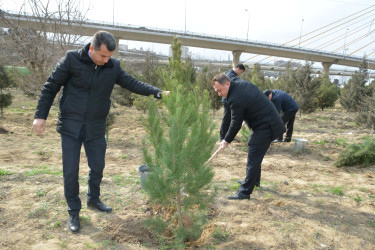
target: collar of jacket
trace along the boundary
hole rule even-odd
[[[88,43],[87,45],[78,51],[79,55],[80,55],[80,59],[83,63],[90,64],[94,64],[93,60],[90,58],[88,54],[91,43]],[[110,68],[114,66],[113,65],[112,58],[110,58],[110,59],[107,63],[100,67],[106,67]]]

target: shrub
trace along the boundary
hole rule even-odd
[[[362,167],[366,167],[370,165],[375,164],[375,139],[365,139],[363,143],[359,144],[351,144],[342,152],[340,154],[337,161],[335,162],[335,166],[340,167],[346,166],[361,165]]]

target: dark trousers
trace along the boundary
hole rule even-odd
[[[286,112],[284,113],[281,118],[286,126],[286,135],[285,139],[291,140],[293,132],[295,117],[298,110],[294,110],[296,111]],[[283,138],[283,133],[278,139],[282,140]]]
[[[248,157],[247,162],[246,177],[239,189],[238,192],[249,196],[252,192],[256,183],[260,183],[261,175],[261,166],[263,159],[269,148],[272,140],[271,134],[267,133],[261,133],[253,137],[254,133],[253,131],[252,139],[251,137],[248,144]],[[260,140],[258,138],[262,136],[265,136]]]
[[[80,155],[82,143],[84,146],[88,163],[90,169],[88,179],[88,186],[87,201],[94,201],[99,200],[100,192],[100,184],[103,176],[103,172],[105,164],[106,142],[105,137],[88,141],[85,140],[85,127],[83,127],[80,134],[79,138],[75,138],[65,135],[61,135],[62,154],[63,168],[64,190],[65,197],[68,205],[68,210],[69,214],[78,214],[81,208],[81,201],[79,197],[79,169]]]

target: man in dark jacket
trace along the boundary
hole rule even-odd
[[[59,101],[59,113],[57,125],[57,130],[61,135],[64,187],[65,197],[68,205],[69,221],[68,225],[71,232],[76,232],[80,229],[79,214],[81,207],[81,201],[79,197],[79,184],[78,180],[80,153],[83,143],[90,170],[88,180],[87,206],[109,213],[112,209],[100,201],[100,185],[105,164],[106,142],[105,138],[106,118],[109,112],[111,103],[110,97],[115,83],[135,93],[148,96],[152,95],[156,98],[161,98],[161,90],[148,84],[136,80],[122,69],[118,60],[111,58],[116,46],[115,38],[109,32],[99,31],[93,37],[90,43],[80,50],[69,51],[60,60],[50,75],[41,92],[36,111],[33,126],[39,135],[44,132],[47,118],[50,108],[57,93],[63,88]],[[169,94],[168,90],[164,94]]]
[[[226,111],[221,124],[221,131],[223,131],[223,136],[221,139],[221,149],[223,150],[231,143],[238,132],[241,128],[243,120],[253,130],[248,142],[248,156],[246,173],[246,177],[238,191],[235,195],[228,197],[228,199],[249,199],[256,183],[260,183],[261,171],[261,163],[272,141],[285,131],[284,125],[279,115],[270,100],[261,92],[257,86],[250,82],[241,79],[237,77],[230,79],[226,74],[217,74],[212,81],[213,87],[218,94],[227,99]]]
[[[268,89],[266,89],[263,93],[271,100],[275,107],[279,114],[281,110],[283,113],[282,117],[281,117],[283,121],[286,126],[286,136],[283,140],[283,134],[280,135],[275,142],[290,142],[292,137],[295,118],[297,112],[299,108],[299,107],[296,101],[287,93],[281,90],[277,89],[272,91]]]

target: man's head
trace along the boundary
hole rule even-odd
[[[270,99],[268,100],[272,100],[272,91],[268,89],[264,90],[263,93]]]
[[[226,75],[222,73],[215,75],[213,79],[212,80],[212,85],[214,89],[218,94],[220,96],[227,98],[228,92],[229,92],[230,82],[230,78]]]
[[[104,31],[97,31],[92,38],[90,46],[90,55],[95,64],[100,66],[103,65],[108,62],[114,51],[116,47],[116,41],[112,34],[108,32]]]
[[[245,67],[242,63],[237,65],[233,68],[233,71],[237,74],[235,75],[239,76],[245,71]]]

